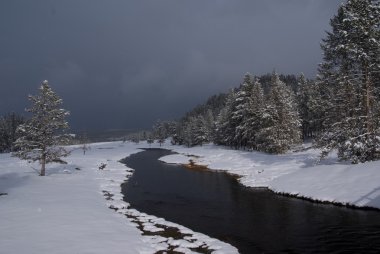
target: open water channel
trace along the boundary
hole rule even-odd
[[[232,176],[222,172],[190,170],[180,165],[169,165],[159,161],[160,157],[171,154],[171,151],[160,149],[148,149],[130,156],[123,161],[128,167],[135,169],[133,176],[122,187],[125,199],[135,209],[185,226],[195,231],[200,232],[229,243],[238,248],[240,253],[250,254],[259,253],[380,253],[380,212],[346,208],[323,204],[318,204],[298,199],[281,196],[265,189],[256,189],[244,187]]]

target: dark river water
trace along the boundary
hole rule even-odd
[[[277,195],[268,190],[247,188],[238,183],[236,179],[225,173],[218,172],[189,170],[182,166],[165,164],[157,160],[161,157],[172,153],[167,150],[149,149],[140,153],[132,155],[123,161],[128,167],[135,169],[134,174],[122,188],[126,201],[139,211],[158,216],[229,243],[238,248],[240,253],[252,254],[257,253],[380,253],[380,212],[352,209],[330,205],[316,204],[306,201]]]

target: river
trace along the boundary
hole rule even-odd
[[[191,229],[208,235],[229,243],[238,248],[240,253],[246,254],[263,253],[380,253],[380,211],[368,211],[315,203],[294,198],[277,195],[267,189],[257,189],[244,187],[232,176],[222,172],[216,172],[205,170],[190,170],[180,165],[167,165],[157,159],[173,152],[161,149],[148,149],[130,156],[123,161],[128,167],[135,169],[133,176],[121,187],[126,200],[135,209],[185,226]]]

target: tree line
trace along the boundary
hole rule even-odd
[[[131,137],[135,140],[146,139],[150,144],[156,138],[161,145],[167,137],[172,137],[173,144],[181,144],[189,146],[201,145],[207,142],[230,146],[239,149],[247,149],[282,154],[306,139],[313,138],[314,146],[321,149],[321,158],[336,150],[339,158],[356,163],[380,159],[380,8],[378,0],[348,0],[345,4],[341,5],[336,15],[330,20],[331,30],[321,44],[324,56],[315,80],[308,80],[302,75],[280,75],[275,72],[257,77],[247,73],[239,86],[225,94],[214,95],[207,100],[205,104],[196,107],[178,121],[158,121],[153,127],[152,132],[143,132]],[[27,121],[21,116],[13,113],[0,117],[0,152],[12,151],[15,156],[32,161],[41,161],[41,175],[44,175],[45,164],[49,162],[62,162],[61,157],[67,156],[68,152],[59,145],[68,144],[70,136],[62,132],[69,127],[65,118],[69,113],[61,108],[62,101],[49,86],[46,80],[41,85],[39,95],[28,97],[33,104],[27,111],[33,114]]]
[[[336,150],[340,159],[356,163],[380,159],[380,13],[379,0],[350,0],[340,6],[336,15],[330,20],[331,30],[321,44],[324,56],[315,80],[308,80],[302,75],[279,75],[275,72],[260,77],[246,74],[241,85],[227,93],[212,97],[204,104],[196,107],[178,121],[170,123],[171,128],[162,127],[169,122],[157,122],[153,129],[153,133],[160,133],[160,140],[172,135],[174,144],[183,144],[189,146],[201,145],[208,142],[239,148],[275,153],[284,153],[307,138],[312,138],[314,146],[321,149],[321,158],[327,156],[331,151]],[[167,130],[163,135],[161,130]]]
[[[237,88],[233,89],[228,94],[221,94],[210,97],[205,104],[196,107],[177,122],[157,122],[153,127],[153,133],[163,132],[162,139],[171,136],[174,144],[178,144],[190,146],[201,145],[205,143],[212,142],[217,144],[230,146],[239,149],[245,149],[256,150],[274,153],[280,153],[286,151],[293,145],[300,143],[302,135],[307,137],[318,131],[306,118],[303,122],[298,114],[298,108],[297,99],[307,95],[307,89],[300,89],[300,86],[311,86],[312,82],[307,80],[302,74],[299,78],[293,75],[279,75],[274,72],[260,77],[247,73],[244,77],[242,84]],[[300,131],[303,124],[305,132]],[[172,127],[166,129],[164,125]]]

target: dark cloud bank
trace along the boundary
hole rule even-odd
[[[70,121],[74,129],[146,128],[157,118],[165,119],[176,118],[212,94],[222,92],[239,84],[244,73],[264,74],[275,69],[282,73],[303,73],[313,78],[321,58],[320,42],[329,28],[328,22],[339,6],[340,0],[247,0],[235,1],[225,0],[193,1],[165,0],[123,0],[37,1],[5,0],[0,2],[0,114],[11,111],[21,112],[28,104],[26,96],[37,92],[37,88],[42,80],[48,79],[51,85],[64,100],[66,108],[73,112]]]

